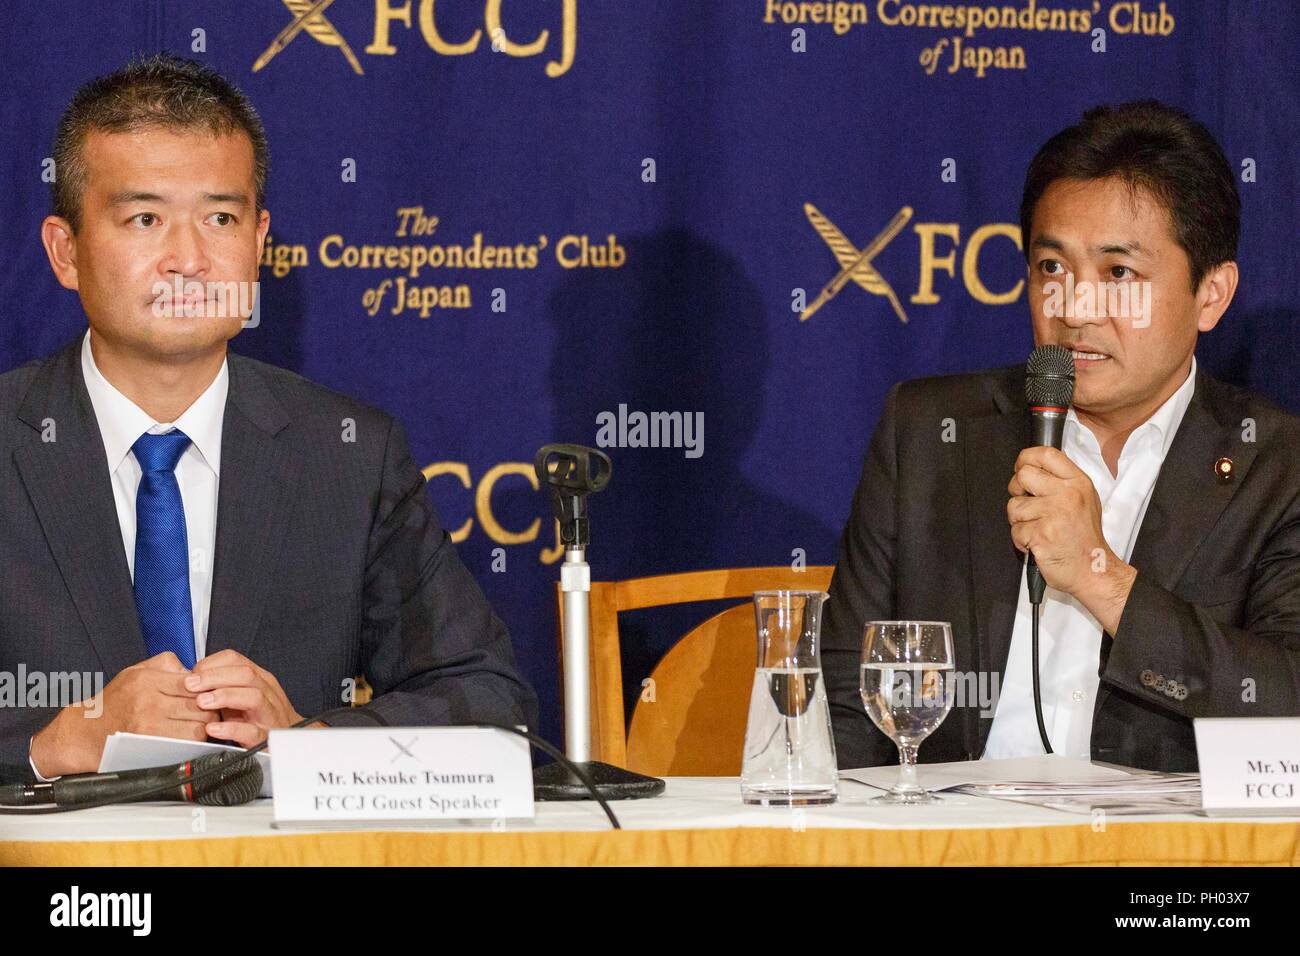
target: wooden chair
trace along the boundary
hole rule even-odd
[[[834,568],[816,565],[800,571],[782,566],[703,571],[591,584],[590,608],[591,758],[654,776],[739,776],[743,743],[757,653],[752,594],[758,590],[781,589],[826,590]],[[618,614],[625,611],[721,599],[745,599],[745,603],[714,615],[682,637],[656,665],[637,702],[629,728],[625,725],[622,664]],[[563,658],[563,597],[557,586],[562,662]]]

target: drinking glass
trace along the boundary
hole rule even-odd
[[[898,745],[900,756],[900,773],[894,788],[868,802],[875,804],[929,804],[940,799],[920,786],[917,779],[916,762],[919,745],[942,723],[952,706],[954,658],[950,623],[944,622],[910,621],[872,621],[864,626],[860,689],[866,713],[878,728]]]

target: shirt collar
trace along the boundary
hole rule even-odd
[[[1196,358],[1193,353],[1191,368],[1184,382],[1151,416],[1130,434],[1129,440],[1140,431],[1154,431],[1161,453],[1162,460],[1167,453],[1193,395],[1197,370]],[[1092,437],[1091,430],[1084,427],[1071,406],[1067,414],[1067,423],[1073,423],[1077,438],[1081,438],[1085,431]],[[1126,441],[1124,452],[1129,450],[1129,441]],[[1096,443],[1094,435],[1092,443]]]
[[[83,376],[101,433],[110,473],[115,473],[137,439],[152,428],[157,434],[175,427],[184,432],[212,471],[219,476],[222,429],[229,384],[228,362],[224,360],[218,374],[204,392],[173,423],[159,423],[105,379],[94,362],[88,331],[82,342],[81,361]]]

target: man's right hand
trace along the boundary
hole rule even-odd
[[[47,777],[97,770],[106,737],[114,732],[128,732],[199,741],[207,740],[205,724],[213,719],[212,713],[199,708],[195,702],[196,695],[185,688],[184,681],[189,672],[169,650],[125,669],[113,678],[98,697],[63,708],[50,723],[34,736],[31,747],[32,761],[41,775]]]

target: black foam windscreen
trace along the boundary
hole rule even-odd
[[[250,802],[259,795],[263,781],[262,769],[256,757],[238,758],[239,754],[227,751],[203,756],[192,761],[190,775],[194,777],[217,766],[229,764],[224,771],[194,785],[194,802],[211,806],[235,806]]]

